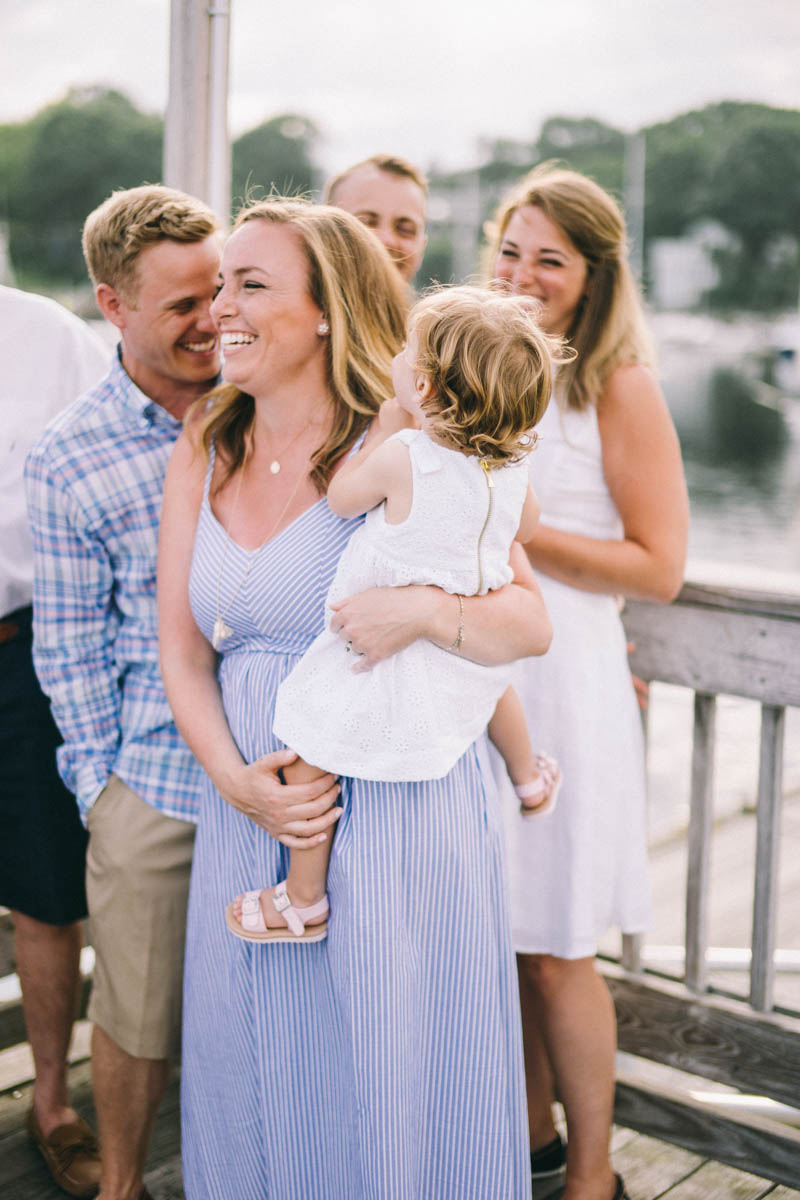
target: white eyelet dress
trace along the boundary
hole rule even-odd
[[[484,730],[511,678],[510,667],[484,667],[423,639],[364,673],[353,673],[354,657],[340,637],[325,629],[278,690],[273,732],[307,761],[336,773],[378,780],[418,780],[444,777]],[[369,512],[342,555],[328,601],[333,603],[372,587],[434,584],[449,592],[473,596],[510,582],[509,550],[518,528],[528,485],[526,461],[491,471],[491,490],[479,460],[436,443],[420,430],[404,430],[394,436],[408,447],[412,470],[413,498],[409,517],[400,524],[388,524],[382,504]]]
[[[647,866],[645,786],[642,726],[631,681],[625,638],[615,597],[571,588],[542,573],[536,573],[555,631],[548,654],[518,662],[513,680],[520,693],[535,746],[557,757],[564,777],[555,811],[540,817],[523,817],[501,762],[494,756],[504,806],[513,933],[516,951],[575,958],[595,955],[598,937],[611,927],[638,933],[649,927],[651,910]],[[603,475],[601,443],[595,407],[582,412],[562,409],[554,397],[536,431],[541,437],[529,459],[530,481],[542,505],[541,524],[600,539],[620,539],[623,528]]]

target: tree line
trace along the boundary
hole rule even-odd
[[[714,251],[719,278],[705,299],[712,308],[778,309],[796,304],[800,274],[800,112],[728,100],[645,128],[645,252],[656,238],[684,236],[703,221],[716,221],[730,236]],[[85,278],[78,235],[85,215],[113,189],[161,179],[163,120],[140,110],[118,91],[92,87],[77,89],[24,122],[0,125],[0,215],[8,224],[10,258],[23,285],[40,289],[79,282]],[[488,210],[499,192],[537,162],[553,158],[586,173],[623,199],[625,133],[596,119],[553,116],[530,141],[494,140],[481,146],[481,165],[466,172],[429,171],[432,187],[441,195],[477,184]],[[322,182],[315,155],[320,135],[315,123],[302,115],[286,113],[266,121],[239,137],[233,144],[232,207],[251,195],[275,190],[294,194],[312,191]],[[446,278],[448,235],[446,221],[437,229],[423,273]]]

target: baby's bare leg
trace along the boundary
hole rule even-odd
[[[326,832],[326,840],[307,849],[293,848],[290,852],[289,870],[285,881],[287,893],[294,908],[305,908],[323,899],[326,893],[328,865],[335,826]],[[298,758],[295,762],[282,769],[285,782],[292,785],[311,782],[323,776],[326,772]],[[267,928],[280,928],[286,925],[285,919],[275,907],[273,901],[275,887],[260,891],[259,902]],[[238,896],[233,903],[235,918],[241,922],[242,897]]]
[[[528,731],[524,710],[518,695],[513,687],[509,687],[499,701],[488,726],[489,737],[504,760],[511,780],[516,786],[534,780],[539,774]]]
[[[328,867],[335,825],[327,831],[326,841],[306,849],[291,849],[290,854],[290,863],[286,881],[288,895],[294,905],[304,907],[322,899],[326,892]],[[283,768],[283,775],[287,784],[298,784],[312,782],[323,776],[326,772],[298,758],[295,762]],[[262,909],[265,899],[262,895]]]
[[[524,711],[518,695],[513,687],[509,687],[500,699],[488,727],[489,737],[503,758],[510,777],[520,798],[523,814],[552,811],[561,781],[561,774],[556,762],[549,755],[533,752]]]

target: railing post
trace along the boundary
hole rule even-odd
[[[685,943],[686,947],[685,980],[687,987],[696,992],[704,991],[707,985],[708,903],[710,880],[710,858],[713,817],[713,791],[716,696],[697,692],[694,699],[694,725],[687,874]]]
[[[761,711],[761,728],[757,812],[757,832],[750,985],[750,1004],[756,1011],[767,1012],[772,1008],[774,977],[775,929],[778,886],[778,856],[779,852],[785,711],[783,707],[763,705]]]

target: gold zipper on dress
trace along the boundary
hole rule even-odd
[[[488,504],[486,517],[479,535],[477,545],[478,573],[478,584],[477,595],[482,592],[483,579],[481,559],[481,546],[483,538],[491,516],[493,504],[493,490],[494,484],[491,476],[489,462],[484,459],[479,461],[485,475],[488,491]]]

